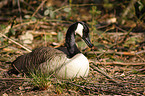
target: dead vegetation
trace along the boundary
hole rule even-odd
[[[93,4],[84,0],[83,5],[76,2],[72,2],[65,0],[60,3],[62,4],[58,6],[56,5],[60,0],[56,1],[56,3],[45,0],[42,1],[40,0],[33,1],[29,0],[26,2],[22,0],[18,0],[15,6],[11,1],[0,1],[0,5],[4,2],[4,5],[0,7],[0,12],[2,13],[0,17],[0,31],[0,83],[1,95],[5,96],[10,95],[48,95],[145,95],[145,30],[144,15],[138,18],[132,13],[133,7],[125,2],[121,2],[122,5],[117,4],[114,8],[106,7],[105,6],[111,6],[109,2],[113,2],[112,5],[119,2],[118,0],[115,2],[107,0],[109,3]],[[56,48],[64,45],[64,39],[66,31],[69,25],[76,21],[83,21],[85,20],[88,24],[91,32],[90,36],[95,47],[94,49],[88,49],[84,43],[78,37],[76,41],[79,47],[82,51],[88,58],[90,62],[90,72],[88,77],[84,78],[68,80],[60,80],[54,77],[50,78],[46,90],[40,88],[34,87],[32,82],[32,78],[27,78],[27,76],[17,75],[9,76],[5,73],[11,68],[10,63],[14,60],[19,56],[26,53],[31,52],[35,48],[42,46],[48,46]],[[116,13],[118,7],[124,7],[123,5],[127,6],[124,9],[132,10],[127,12],[128,14],[132,14],[132,17],[127,15],[123,18],[119,18],[123,15]],[[21,13],[20,15],[14,14],[18,17],[13,17],[13,13]],[[14,6],[11,10],[9,6],[13,6]],[[105,10],[101,9],[103,5]],[[134,3],[138,1],[132,0]],[[14,8],[17,6],[19,8]]]

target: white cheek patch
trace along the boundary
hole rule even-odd
[[[79,23],[78,22],[77,30],[76,28],[75,33],[79,34],[82,38],[83,36],[83,25]]]

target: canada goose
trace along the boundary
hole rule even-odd
[[[89,47],[93,47],[93,46],[90,41],[89,36],[89,29],[87,25],[83,22],[77,22],[73,24],[72,24],[67,31],[65,41],[66,39],[66,42],[67,52],[63,52],[62,48],[55,49],[50,47],[42,47],[34,49],[32,52],[18,57],[18,58],[14,61],[12,63],[13,70],[12,68],[8,73],[8,74],[12,74],[13,73],[17,74],[20,72],[28,73],[31,72],[29,71],[34,72],[34,70],[39,70],[44,73],[47,74],[54,73],[56,77],[64,79],[72,78],[77,77],[81,77],[79,76],[85,77],[88,75],[89,69],[89,62],[87,58],[83,55],[77,47],[75,41],[75,35],[78,34],[85,42]]]

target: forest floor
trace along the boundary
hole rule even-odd
[[[11,23],[5,21],[1,21],[0,32],[0,95],[4,96],[8,96],[21,95],[25,96],[54,95],[145,95],[145,26],[145,22],[138,22],[131,20],[126,20],[125,24],[121,25],[115,24],[118,23],[113,21],[117,19],[116,17],[112,17],[112,15],[106,14],[102,16],[96,18],[92,17],[93,13],[89,15],[81,10],[80,11],[81,14],[77,14],[72,12],[71,14],[76,14],[68,17],[71,20],[60,20],[59,16],[65,17],[67,13],[63,14],[58,14],[55,19],[47,18],[40,19],[34,18],[27,18],[22,20],[18,17],[10,19]],[[65,34],[69,26],[76,21],[83,21],[85,20],[89,26],[90,30],[90,35],[92,43],[96,46],[92,49],[88,48],[84,42],[77,37],[76,42],[79,48],[84,55],[89,59],[90,65],[90,69],[89,76],[85,78],[77,78],[69,80],[61,80],[54,77],[50,78],[48,83],[48,88],[42,90],[42,89],[34,87],[33,83],[33,78],[29,78],[26,76],[21,75],[23,74],[8,76],[7,72],[11,67],[11,62],[15,60],[19,56],[28,53],[35,48],[43,46],[47,46],[55,48],[59,47],[64,45]],[[103,23],[109,21],[110,19],[112,23]],[[70,9],[65,9],[66,11]]]

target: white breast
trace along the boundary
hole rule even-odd
[[[38,69],[43,73],[46,74],[50,75],[51,74],[55,74],[56,76],[56,77],[64,79],[67,79],[77,77],[81,77],[79,76],[86,77],[88,75],[89,71],[89,62],[87,58],[81,53],[78,54],[73,57],[74,58],[69,59],[65,56],[67,55],[57,54],[56,56],[52,56],[52,58],[43,63],[41,63]]]
[[[74,58],[68,59],[67,60],[60,69],[61,70],[57,70],[56,75],[57,77],[65,79],[77,77],[81,77],[79,76],[86,77],[88,75],[89,69],[89,62],[87,58],[81,53],[78,54],[73,57]]]

